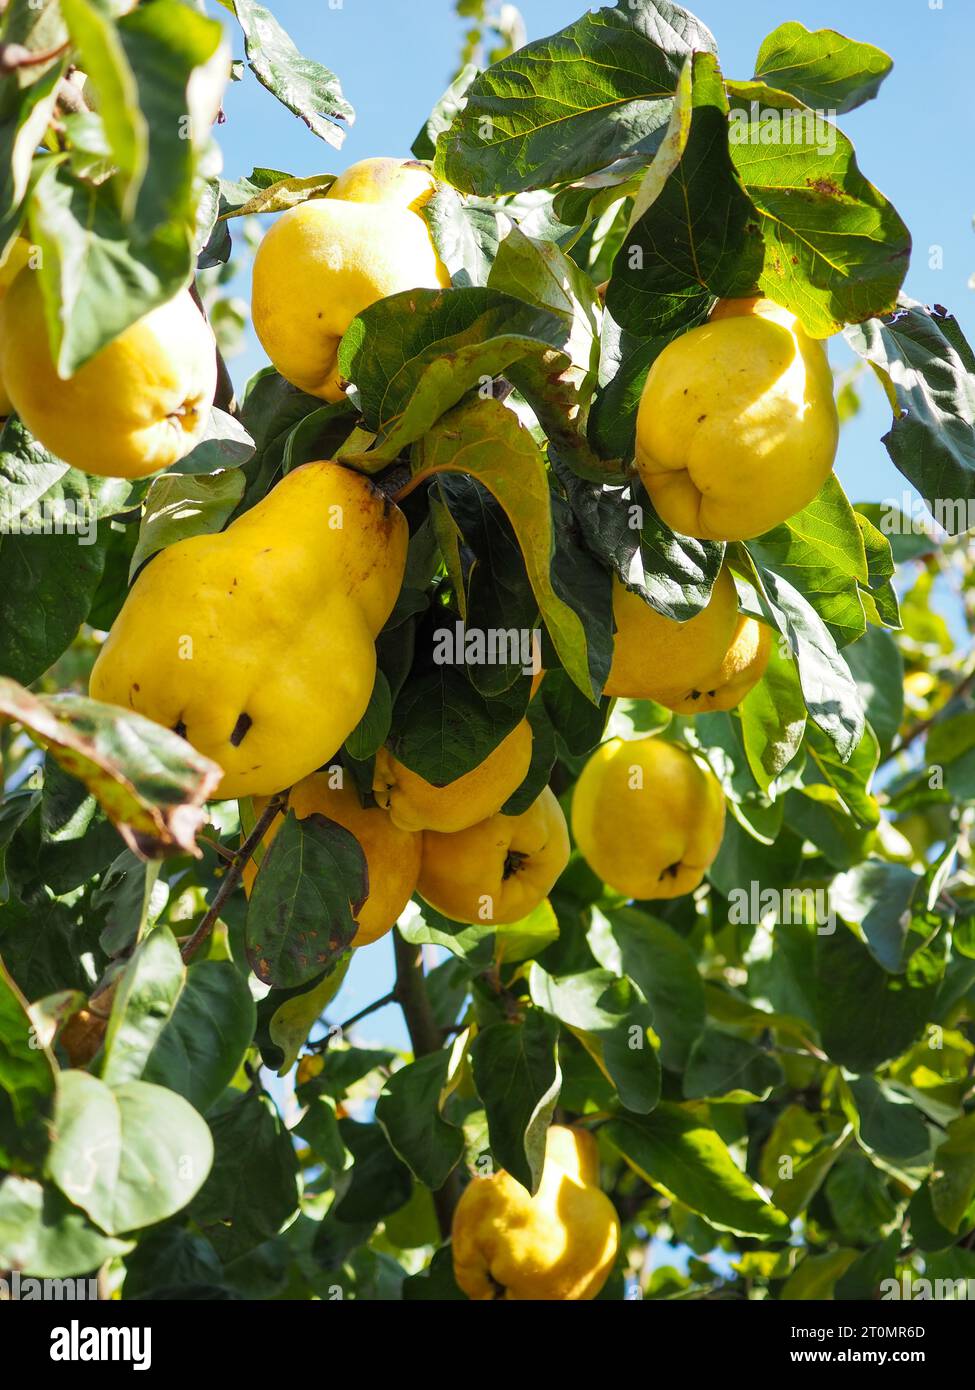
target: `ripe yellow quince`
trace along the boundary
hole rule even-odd
[[[734,707],[763,675],[770,655],[771,635],[767,627],[737,612],[737,594],[730,570],[725,565],[719,573],[707,605],[691,619],[679,623],[659,613],[614,578],[613,605],[616,632],[614,636],[613,661],[603,694],[620,697],[654,700],[682,715]]]
[[[329,189],[325,197],[359,203],[392,203],[416,212],[430,200],[436,190],[436,181],[427,166],[419,162],[402,160],[391,157],[372,157],[357,162],[340,174]]]
[[[189,452],[203,436],[217,385],[216,348],[212,332],[187,291],[183,291],[130,326],[69,378],[60,378],[50,351],[43,303],[36,273],[29,268],[22,270],[0,302],[0,376],[15,411],[38,441],[69,465],[91,474],[137,478],[171,466]]]
[[[719,302],[709,322],[686,332],[662,351],[651,367],[640,399],[636,432],[636,462],[642,480],[660,517],[676,532],[704,539],[739,540],[757,537],[799,511],[814,498],[830,474],[836,451],[839,427],[830,368],[823,343],[808,337],[794,316],[768,299],[756,297]]]
[[[331,759],[366,711],[377,667],[374,641],[396,603],[405,568],[409,529],[401,512],[363,476],[330,461],[311,462],[287,475],[269,495],[220,534],[191,537],[162,550],[139,574],[93,668],[90,687],[92,697],[134,710],[176,731],[225,770],[218,798],[273,794],[303,779]]]
[[[30,255],[30,244],[23,237],[18,237],[12,244],[0,265],[0,299],[1,301],[10,285],[20,272],[27,265]],[[13,407],[3,381],[1,369],[0,372],[0,419],[11,413]],[[0,362],[2,362],[2,350],[0,350]]]
[[[406,767],[384,747],[376,753],[373,791],[379,805],[387,810],[395,824],[406,830],[432,830],[451,832],[463,830],[497,813],[524,780],[530,766],[533,740],[530,726],[526,718],[472,771],[442,786],[433,785]]]
[[[534,1197],[503,1169],[489,1177],[475,1177],[462,1194],[455,1210],[452,1229],[452,1255],[456,1282],[472,1300],[593,1300],[605,1285],[619,1249],[620,1225],[613,1203],[599,1188],[599,1163],[596,1143],[592,1133],[562,1126],[551,1126],[547,1132],[546,1150],[540,1185]]]
[[[494,815],[462,831],[451,833],[425,830],[417,892],[440,913],[459,922],[505,924],[521,920],[543,901],[569,861],[569,839],[565,819],[554,793],[546,786],[529,808],[519,816]]]
[[[345,172],[336,183],[347,194],[339,197],[334,184],[326,197],[309,201],[283,213],[262,241],[253,264],[252,313],[256,333],[278,372],[301,390],[331,402],[342,400],[345,391],[337,370],[337,348],[352,319],[376,301],[408,289],[448,287],[450,278],[435,249],[426,223],[413,207],[423,195],[424,171],[408,166],[394,171],[369,169],[360,164]],[[386,160],[362,162],[386,166]]]
[[[717,779],[695,761],[691,754],[657,736],[630,741],[615,738],[600,746],[587,761],[574,790],[571,819],[573,834],[580,852],[597,875],[618,892],[635,899],[668,899],[693,891],[719,852],[724,827],[725,799]]]
[[[357,947],[372,943],[389,931],[399,917],[415,890],[420,866],[421,836],[396,827],[386,811],[376,807],[364,807],[353,785],[331,785],[332,773],[327,770],[310,775],[294,786],[289,795],[288,806],[300,821],[313,814],[320,814],[347,829],[358,841],[365,856],[368,875],[368,896],[358,915],[358,930],[350,945]],[[249,895],[258,872],[257,864],[249,860],[242,875],[245,891]],[[265,850],[276,836],[285,818],[282,814],[273,821],[263,842]],[[255,798],[254,809],[259,817],[267,803],[265,798]]]

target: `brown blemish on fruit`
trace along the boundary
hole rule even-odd
[[[230,736],[230,743],[232,747],[236,748],[240,746],[253,723],[252,718],[245,712],[240,715]]]

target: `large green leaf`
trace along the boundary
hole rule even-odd
[[[373,471],[394,459],[404,446],[424,436],[439,418],[476,386],[483,396],[486,384],[524,358],[538,358],[549,371],[569,372],[572,364],[569,351],[574,319],[550,308],[527,303],[497,289],[474,287],[438,290],[420,289],[393,295],[369,307],[350,323],[339,350],[339,370],[358,387],[364,422],[379,438],[367,453],[346,456]]]
[[[269,1096],[254,1090],[232,1100],[209,1120],[214,1150],[212,1172],[191,1206],[191,1217],[212,1242],[222,1260],[227,1261],[248,1252],[277,1234],[295,1213],[299,1204],[298,1165],[293,1141]]]
[[[149,1055],[142,1074],[144,1079],[166,1087],[187,1099],[200,1113],[205,1113],[223,1092],[240,1066],[254,1033],[255,1006],[246,982],[230,961],[205,960],[194,963],[187,973],[183,988]]]
[[[479,480],[501,504],[514,528],[543,621],[565,670],[584,695],[595,701],[605,676],[605,652],[594,671],[596,648],[589,645],[587,616],[567,600],[576,596],[561,592],[553,570],[555,542],[548,477],[542,453],[528,430],[521,426],[515,414],[499,402],[487,398],[466,403],[449,412],[413,449],[412,484],[443,472],[465,472]]]
[[[435,171],[459,189],[487,196],[552,186],[602,168],[631,151],[645,149],[667,122],[682,63],[691,50],[715,51],[713,36],[695,17],[667,0],[621,0],[617,6],[590,13],[553,36],[530,43],[477,76],[468,90],[466,106],[437,141]]]
[[[470,1050],[474,1082],[486,1110],[492,1154],[497,1163],[533,1194],[537,1190],[543,1168],[547,1130],[559,1095],[561,1076],[557,1058],[558,1020],[538,1009],[530,1009],[522,1021],[493,1023],[478,1033]]]
[[[102,1053],[99,1075],[108,1085],[113,1086],[142,1077],[148,1057],[171,1015],[185,978],[185,970],[175,938],[168,927],[160,926],[149,933],[134,951],[116,987]]]
[[[77,778],[95,796],[130,848],[144,858],[159,858],[176,853],[197,853],[193,837],[205,819],[203,804],[216,789],[223,771],[173,732],[137,714],[71,694],[37,698],[12,681],[0,678],[0,721],[16,721],[71,775]]]
[[[73,1070],[60,1073],[55,1114],[55,1138],[46,1161],[48,1172],[61,1191],[105,1232],[115,1235],[152,1225],[178,1212],[193,1198],[206,1179],[213,1157],[213,1145],[206,1124],[185,1100],[162,1087],[134,1080],[113,1088],[85,1072]]]
[[[946,1137],[936,1151],[930,1185],[931,1202],[935,1218],[950,1230],[958,1231],[975,1195],[975,1115],[969,1114],[951,1123]]]
[[[870,44],[852,40],[834,30],[826,29],[811,31],[795,20],[780,25],[763,40],[756,61],[755,76],[777,89],[790,93],[811,108],[841,113],[854,109],[875,96],[894,64],[887,54]]]
[[[62,0],[61,10],[80,65],[98,93],[98,108],[111,162],[115,169],[126,215],[131,217],[148,164],[149,136],[147,123],[140,107],[138,86],[120,39],[117,27],[102,7],[90,0]]]
[[[9,1173],[0,1182],[0,1260],[5,1268],[19,1269],[34,1277],[62,1278],[94,1274],[107,1260],[126,1254],[133,1243],[108,1237],[95,1227],[78,1207],[71,1205],[57,1188]]]
[[[684,1077],[684,1095],[689,1100],[707,1098],[746,1102],[766,1099],[772,1089],[784,1083],[785,1077],[781,1066],[773,1055],[745,1039],[714,1029],[706,1029],[696,1040],[691,1050]]]
[[[848,324],[892,311],[907,270],[911,247],[910,234],[894,208],[859,170],[851,141],[820,114],[811,112],[792,97],[760,82],[729,83],[732,106],[730,145],[734,165],[756,210],[765,248],[765,263],[757,284],[763,292],[795,313],[811,335],[824,338]],[[774,125],[771,139],[765,132]]]
[[[769,1202],[757,1185],[740,1170],[720,1136],[701,1116],[699,1109],[662,1102],[650,1116],[611,1119],[600,1131],[639,1176],[659,1190],[703,1216],[713,1226],[736,1234],[785,1238],[789,1227],[788,1218]]]
[[[607,913],[613,937],[619,947],[621,971],[636,984],[649,1002],[653,1013],[653,1028],[660,1040],[660,1059],[663,1066],[674,1071],[683,1070],[692,1045],[704,1027],[705,1015],[704,988],[692,950],[681,936],[663,921],[635,908],[624,908]]]
[[[318,813],[300,820],[290,811],[264,857],[251,895],[246,924],[246,948],[249,961],[260,981],[286,989],[311,981],[344,952],[356,931],[355,916],[370,891],[365,856],[354,834]]]
[[[354,110],[344,97],[338,77],[319,62],[303,56],[269,9],[253,0],[220,0],[223,5],[235,13],[244,33],[246,55],[250,67],[264,87],[304,122],[313,133],[338,149],[345,139],[345,129],[333,123],[340,120],[351,124],[355,118]]]
[[[39,1041],[28,1008],[28,1004],[0,957],[0,1165],[8,1169],[21,1167],[22,1163],[32,1166],[43,1156],[48,1142],[48,1127],[55,1089],[55,1061],[49,1049]]]
[[[559,976],[550,975],[537,964],[532,964],[529,982],[532,997],[537,1006],[556,1017],[572,1031],[616,1087],[623,1105],[635,1114],[647,1114],[659,1101],[661,1082],[660,1064],[649,1035],[653,1020],[652,1011],[627,978],[617,976],[608,970],[593,970]]]
[[[394,1073],[387,1082],[376,1106],[376,1116],[394,1150],[409,1167],[417,1179],[433,1191],[439,1189],[460,1160],[464,1150],[464,1132],[446,1121],[441,1114],[452,1058],[452,1050],[443,1050],[417,1059]]]
[[[180,472],[167,472],[153,481],[145,500],[138,541],[130,563],[130,577],[134,576],[146,561],[165,547],[192,536],[212,534],[221,530],[243,496],[246,478],[240,469],[231,468],[197,476]]]
[[[816,498],[803,509],[772,530],[746,544],[754,560],[791,582],[821,617],[839,647],[843,647],[863,634],[866,623],[857,585],[867,585],[869,576],[863,539],[853,510],[837,478],[832,473]]]
[[[902,295],[895,311],[849,328],[845,335],[852,348],[870,363],[883,383],[894,408],[894,421],[883,441],[896,467],[913,483],[934,513],[939,524],[951,534],[971,529],[971,502],[975,492],[975,359],[954,317],[939,307],[929,308]]]
[[[647,338],[693,324],[715,296],[730,297],[746,293],[755,285],[762,267],[762,245],[754,210],[739,181],[728,151],[728,107],[716,59],[708,52],[694,55],[692,83],[681,82],[670,129],[677,138],[676,163],[668,158],[659,172],[666,146],[659,152],[636,197],[630,226],[615,259],[606,297],[607,307],[621,327]]]
[[[816,1013],[823,1046],[831,1059],[856,1073],[871,1072],[900,1055],[922,1036],[933,1006],[940,977],[937,960],[927,951],[916,951],[903,975],[892,975],[880,967],[850,929],[839,927],[834,934],[817,937],[816,987]]]

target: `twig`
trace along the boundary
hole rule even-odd
[[[37,66],[56,59],[64,54],[71,46],[70,41],[66,41],[57,47],[39,52],[30,50],[23,45],[15,43],[0,44],[0,72],[9,73],[22,68]]]
[[[327,1050],[333,1038],[342,1035],[353,1025],[372,1013],[398,1000],[397,990],[395,988],[384,995],[339,1024],[335,1025],[328,1025],[328,1032],[324,1037],[308,1044],[309,1050],[323,1052]]]
[[[237,852],[207,912],[194,932],[184,944],[181,953],[184,962],[188,961],[213,930],[224,904],[238,885],[244,869],[269,828],[275,817],[286,805],[288,793],[285,791],[272,798],[255,824],[253,829]]]
[[[442,1033],[435,1020],[426,989],[422,965],[422,948],[409,944],[401,934],[398,927],[393,927],[393,936],[397,983],[394,992],[402,1010],[413,1048],[414,1056],[418,1058],[439,1051],[443,1042]],[[441,1188],[432,1193],[433,1200],[442,1239],[447,1239],[451,1231],[454,1209],[460,1195],[460,1173],[455,1167]]]

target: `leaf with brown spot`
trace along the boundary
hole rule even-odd
[[[204,802],[216,792],[223,770],[169,730],[136,713],[72,694],[38,698],[12,680],[0,677],[0,722],[18,722],[30,737],[94,795],[131,850],[145,860],[187,853],[200,857],[194,837],[206,818]]]

